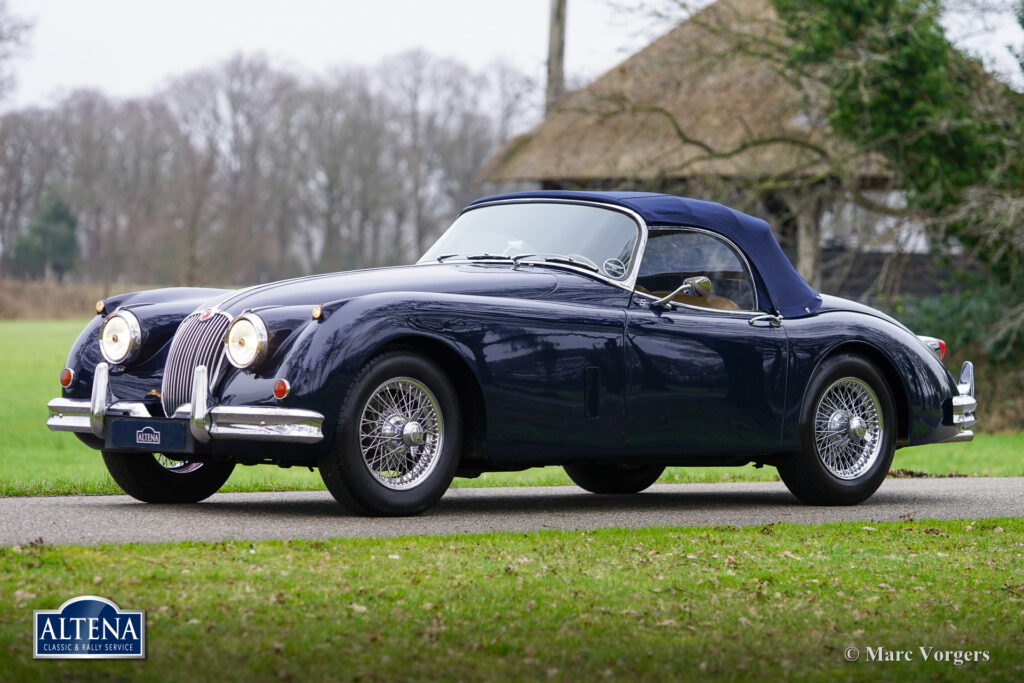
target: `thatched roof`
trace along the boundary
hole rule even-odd
[[[647,179],[704,176],[730,177],[805,176],[824,169],[815,147],[837,154],[839,148],[821,134],[825,127],[815,120],[808,90],[794,86],[776,71],[777,60],[763,56],[772,47],[763,38],[780,36],[778,18],[768,0],[718,0],[584,88],[571,95],[533,131],[508,142],[486,162],[478,177],[483,181]],[[875,163],[856,173],[877,177],[881,170]],[[751,140],[779,140],[751,146],[725,157]]]

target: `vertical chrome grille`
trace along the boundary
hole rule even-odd
[[[230,317],[221,311],[203,320],[200,313],[192,313],[184,319],[177,330],[172,341],[164,371],[161,392],[163,408],[166,416],[171,416],[179,406],[190,401],[194,369],[200,365],[205,365],[209,370],[212,383],[223,352],[223,344],[230,321]]]

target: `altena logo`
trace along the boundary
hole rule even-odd
[[[96,596],[81,596],[66,601],[56,610],[34,610],[34,658],[73,659],[79,658],[100,659],[145,659],[146,623],[144,610],[122,610],[112,601]]]
[[[160,433],[150,426],[146,426],[136,432],[136,442],[140,444],[155,445],[160,445],[161,439]]]

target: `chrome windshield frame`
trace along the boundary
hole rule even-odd
[[[544,265],[593,277],[618,288],[633,292],[647,240],[648,226],[639,214],[625,207],[594,201],[554,198],[519,198],[490,201],[470,206],[460,212],[459,216],[481,208],[501,205],[524,204],[565,204],[590,206],[621,213],[633,220],[638,230],[638,236],[633,248],[628,275],[622,280],[612,279],[599,272],[565,263],[545,263]],[[483,259],[469,259],[464,256],[447,258],[442,261],[433,260],[421,263],[442,263],[446,264],[461,263],[509,263],[504,258],[491,261]],[[537,262],[523,260],[517,265],[537,265]]]

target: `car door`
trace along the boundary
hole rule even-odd
[[[629,453],[667,458],[721,454],[744,455],[773,452],[779,447],[787,387],[787,338],[785,328],[759,308],[757,291],[748,261],[733,244],[717,234],[694,228],[651,228],[633,297],[627,312],[625,343],[626,365],[626,442]],[[690,277],[707,277],[712,284],[709,297],[680,292],[668,305],[658,303]]]

